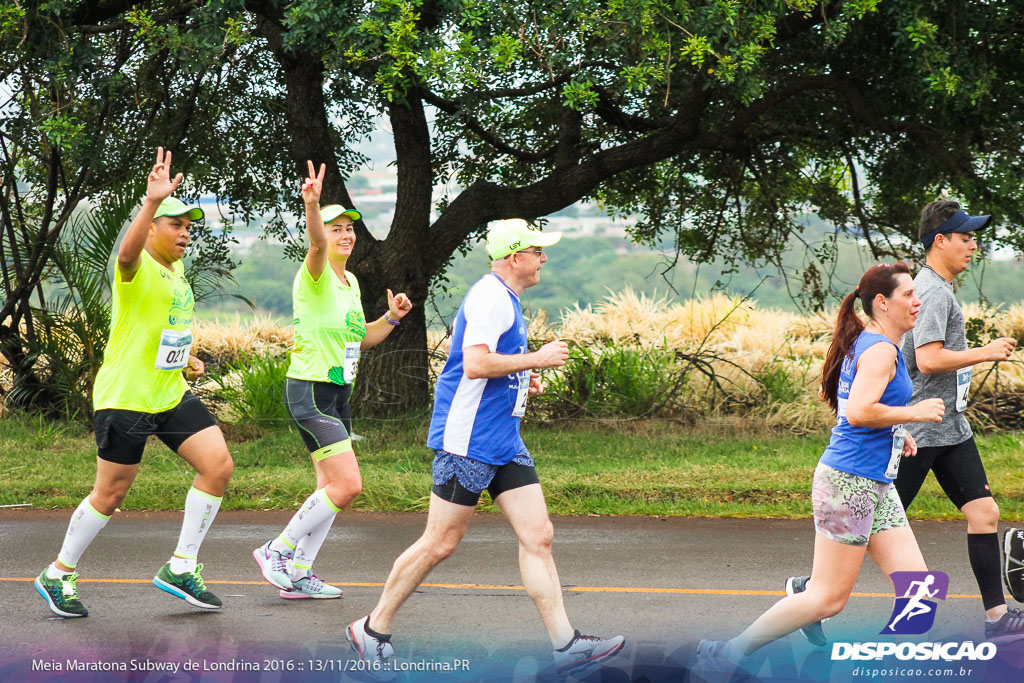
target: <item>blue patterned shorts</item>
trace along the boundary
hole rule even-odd
[[[449,482],[453,476],[457,477],[458,482],[466,489],[475,493],[479,493],[488,488],[501,466],[493,465],[466,457],[452,454],[440,449],[435,449],[435,456],[432,468],[434,486],[441,486]],[[524,450],[509,462],[534,469],[535,464],[528,451]]]

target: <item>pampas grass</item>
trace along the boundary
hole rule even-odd
[[[835,419],[817,395],[822,362],[830,344],[836,309],[802,315],[759,306],[752,300],[714,294],[680,302],[627,289],[608,296],[593,306],[566,310],[554,321],[541,309],[529,319],[528,334],[532,347],[559,337],[574,349],[566,369],[544,371],[545,381],[555,395],[532,400],[528,419],[563,419],[567,417],[621,421],[641,417],[728,424],[735,420],[760,423],[782,431],[805,433],[826,430]],[[237,391],[242,383],[236,367],[250,358],[284,360],[292,339],[292,326],[279,324],[271,317],[229,317],[213,321],[196,320],[194,350],[226,386],[210,382],[209,391]],[[1016,351],[1009,362],[975,365],[969,417],[981,426],[1010,428],[1024,427],[1024,351]],[[1024,346],[1024,303],[994,307],[971,303],[962,308],[978,344],[999,336],[1013,337]],[[428,330],[431,380],[437,377],[448,355],[450,340],[445,330]],[[0,359],[0,389],[7,391],[13,382],[10,369]],[[5,407],[0,393],[0,416]]]

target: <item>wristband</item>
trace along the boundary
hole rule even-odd
[[[393,326],[397,326],[401,324],[399,320],[392,320],[389,316],[389,311],[385,311],[384,318],[387,323]]]

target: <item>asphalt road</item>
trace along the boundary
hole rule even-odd
[[[250,551],[280,531],[291,515],[287,512],[226,512],[219,515],[202,549],[203,577],[225,604],[220,612],[200,611],[156,589],[149,581],[174,549],[181,515],[138,512],[117,513],[80,561],[79,594],[91,612],[86,619],[64,620],[52,616],[30,582],[58,551],[70,512],[4,509],[0,519],[0,680],[208,680],[225,681],[362,680],[365,675],[354,672],[343,627],[372,609],[394,558],[422,532],[424,514],[343,513],[338,519],[316,563],[318,576],[345,589],[341,601],[285,601],[261,578]],[[814,531],[810,521],[599,517],[555,517],[555,554],[571,621],[585,633],[626,635],[628,645],[609,665],[588,675],[588,680],[685,680],[687,651],[697,639],[734,636],[781,596],[785,578],[809,571]],[[411,670],[403,675],[408,680],[530,680],[547,677],[551,649],[537,612],[519,584],[515,535],[500,515],[478,513],[456,555],[438,567],[400,612],[392,630],[396,651]],[[934,628],[916,640],[982,640],[982,606],[966,557],[965,524],[949,522],[914,522],[914,528],[929,566],[950,575],[950,597],[939,606]],[[831,662],[828,650],[813,649],[796,633],[767,648],[747,664],[757,681],[864,680],[852,669],[863,662]],[[847,609],[825,627],[834,640],[874,641],[892,611],[892,583],[867,561]],[[1024,681],[1024,644],[1006,644],[993,661],[949,664],[926,662],[886,680]],[[67,670],[83,662],[131,669],[96,673]],[[870,666],[903,666],[906,662],[884,660]]]

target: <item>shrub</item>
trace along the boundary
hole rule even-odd
[[[221,420],[228,423],[254,428],[259,431],[277,428],[289,422],[289,418],[284,402],[283,391],[288,365],[288,356],[244,356],[225,365],[221,373],[211,373],[210,380],[202,387],[207,403],[215,406]]]

